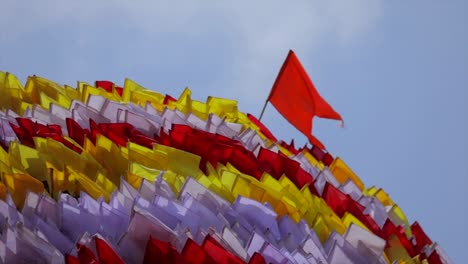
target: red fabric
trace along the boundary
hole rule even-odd
[[[291,179],[295,179],[299,170],[300,166],[299,162],[296,161],[289,158],[283,154],[279,152],[278,157],[279,157],[279,161],[281,164],[282,172]]]
[[[332,163],[334,159],[332,155],[328,153],[325,153],[325,154],[322,159],[323,164],[327,166],[330,166]]]
[[[0,145],[7,153],[9,149],[9,146],[2,140],[0,140]]]
[[[127,123],[103,123],[98,125],[99,129],[100,132],[118,145],[126,147],[128,139],[132,137],[132,131],[134,130],[133,126]]]
[[[175,263],[181,263],[179,264],[188,263],[182,255],[178,253],[176,249],[170,244],[150,237],[149,241],[148,241],[146,249],[143,263],[147,264],[154,263],[170,264]]]
[[[315,147],[312,147],[309,151],[314,157],[316,160],[321,161],[322,161],[325,155],[325,152],[319,148]]]
[[[396,232],[396,227],[394,223],[388,218],[384,224],[384,225],[380,234],[378,235],[381,237],[385,239],[386,240],[394,233]]]
[[[243,260],[224,249],[216,240],[209,235],[205,238],[205,239],[202,245],[203,248],[212,259],[214,259],[215,263],[226,264],[237,264],[235,263],[241,264],[245,263]]]
[[[68,264],[78,264],[80,263],[79,259],[71,255],[67,254],[65,254],[65,263]]]
[[[309,135],[308,138],[309,142],[313,145],[314,145],[315,148],[326,149],[326,148],[323,143],[314,136],[313,135]]]
[[[118,86],[115,86],[115,89],[117,93],[121,96],[122,96],[123,92],[123,88]]]
[[[242,172],[260,179],[264,171],[270,173],[273,177],[278,178],[285,174],[299,189],[307,185],[313,194],[318,195],[313,183],[314,177],[303,170],[298,163],[283,154],[279,154],[266,149],[261,148],[257,159],[254,154],[243,147],[240,142],[226,137],[191,128],[185,125],[174,125],[172,130],[167,135],[162,129],[159,137],[149,138],[128,123],[106,123],[98,124],[90,120],[91,131],[81,128],[78,123],[71,119],[66,120],[69,136],[82,146],[85,135],[95,142],[96,134],[103,134],[117,144],[123,146],[129,141],[151,148],[154,143],[162,144],[173,147],[199,155],[202,159],[200,166],[202,170],[206,171],[206,162],[209,162],[215,166],[219,163],[226,164],[231,163]],[[433,244],[417,222],[411,226],[415,240],[414,247],[400,227],[397,227],[388,219],[381,230],[373,218],[369,215],[364,214],[364,206],[353,200],[338,189],[327,183],[324,189],[322,197],[338,216],[342,217],[346,211],[355,216],[375,234],[385,239],[395,234],[412,257],[418,254],[425,245]],[[37,136],[51,138],[62,143],[78,152],[82,151],[61,136],[61,129],[56,125],[42,125],[25,118],[18,118],[18,126],[11,124],[22,144],[34,147],[33,137]],[[334,159],[331,155],[314,146],[310,151],[312,155],[326,164],[330,163]]]
[[[350,197],[339,190],[332,185],[328,183],[326,183],[323,193],[323,198],[327,203],[330,208],[332,208],[335,213],[341,218],[348,211],[350,200],[352,200]]]
[[[369,215],[365,215],[364,213],[365,207],[358,202],[353,200],[354,199],[349,199],[349,204],[348,211],[361,221],[367,227],[375,234],[377,235],[382,234],[382,231],[373,218]],[[337,191],[341,192],[340,190]]]
[[[248,113],[247,115],[248,119],[252,122],[258,127],[259,127],[261,133],[263,134],[269,139],[274,142],[276,142],[278,141],[266,126],[265,126],[254,116]]]
[[[107,81],[96,81],[95,84],[96,87],[101,88],[105,90],[110,93],[112,93],[114,89],[120,96],[122,96],[123,90],[123,88],[115,85],[113,82]]]
[[[309,153],[313,155],[316,160],[321,161],[324,165],[329,166],[330,166],[334,159],[334,158],[330,153],[326,152],[322,149],[316,146],[311,147],[313,148],[305,148],[303,149],[307,149]]]
[[[284,63],[272,88],[270,95],[268,99],[277,110],[294,126],[306,136],[312,144],[317,145],[324,149],[323,145],[316,138],[312,136],[312,119],[316,116],[329,119],[342,120],[342,118],[321,96],[293,51],[290,51]]]
[[[258,168],[257,163],[255,158],[252,153],[243,148],[237,147],[233,149],[233,152],[230,159],[231,164],[242,172],[246,174],[250,175],[258,179],[262,178],[263,172],[259,169]]]
[[[417,252],[411,241],[407,238],[404,228],[400,226],[395,227],[394,224],[387,221],[384,226],[383,230],[380,233],[372,231],[376,234],[380,234],[381,238],[382,234],[387,236],[388,237],[383,237],[384,239],[388,240],[389,237],[393,235],[397,237],[399,239],[400,243],[411,257],[414,257],[420,253],[421,252]]]
[[[113,89],[114,83],[109,81],[96,81],[95,84],[96,87],[101,88],[110,93],[112,93]]]
[[[97,253],[99,258],[100,263],[105,264],[123,264],[125,263],[120,257],[105,241],[101,239],[96,237],[95,240]]]
[[[432,243],[431,239],[428,237],[417,221],[411,225],[411,230],[416,241],[416,245],[415,246],[416,252],[421,252],[424,246],[429,245],[433,244]]]
[[[80,264],[96,264],[100,263],[92,251],[87,247],[83,245],[79,244],[77,244],[78,257],[79,261]]]
[[[266,264],[266,262],[263,256],[257,252],[255,252],[253,256],[251,258],[249,262],[249,264]]]
[[[443,264],[443,263],[438,253],[434,250],[427,259],[428,263],[431,264]]]
[[[81,153],[82,150],[67,140],[64,139],[62,135],[61,127],[57,125],[43,125],[26,118],[16,118],[19,126],[15,126],[14,124],[10,124],[12,128],[22,144],[34,148],[35,144],[33,138],[36,137],[51,138],[65,145],[69,148],[79,153]]]
[[[407,237],[403,227],[399,226],[398,226],[396,231],[395,233],[398,237],[400,241],[400,242],[406,250],[411,257],[413,257],[417,255],[417,253],[412,243]]]
[[[81,126],[74,120],[70,118],[67,118],[66,121],[67,128],[69,137],[71,138],[80,145],[83,146],[84,142],[84,139],[87,134],[89,134],[89,131],[86,129],[81,128]]]
[[[173,102],[177,102],[177,99],[176,99],[171,96],[166,94],[164,99],[163,104],[167,104],[171,101]]]
[[[89,119],[90,131],[89,135],[88,135],[90,140],[91,140],[94,145],[96,145],[96,138],[98,134],[101,134],[98,124],[93,120],[91,119]]]
[[[314,177],[303,170],[299,163],[282,154],[275,153],[266,149],[261,148],[258,158],[244,147],[238,141],[222,136],[195,129],[185,125],[173,125],[173,129],[169,131],[169,135],[161,131],[161,137],[149,138],[128,123],[106,123],[98,124],[90,120],[91,131],[84,130],[74,121],[70,119],[66,121],[70,137],[83,145],[83,140],[86,135],[95,143],[96,135],[102,134],[120,146],[126,146],[128,141],[134,142],[151,149],[154,142],[177,148],[198,155],[202,158],[199,166],[202,171],[206,172],[206,163],[210,162],[214,167],[219,163],[225,164],[230,163],[242,172],[253,176],[258,179],[262,178],[263,172],[267,172],[277,179],[284,174],[300,189],[308,184],[312,193],[318,195],[313,183]],[[371,217],[363,214],[364,207],[351,199],[332,186],[325,188],[323,197],[340,217],[348,210],[365,224],[375,232],[383,233]],[[44,126],[26,119],[19,121],[20,127],[12,125],[21,141],[33,144],[31,135],[37,135],[52,138],[63,143],[73,149],[77,148],[58,134],[56,126]],[[316,147],[312,147],[312,154],[319,160],[325,161],[329,156],[329,163],[333,157]]]
[[[158,141],[156,140],[143,135],[133,135],[130,139],[131,142],[135,143],[148,148],[151,149],[153,148],[153,144],[158,143]]]
[[[295,145],[294,143],[294,139],[292,139],[290,144],[287,143],[283,141],[281,141],[280,145],[285,148],[289,151],[295,155],[297,155],[300,151],[297,150],[294,145]]]
[[[10,123],[10,125],[18,138],[23,145],[34,148],[35,146],[34,142],[31,136],[26,133],[26,131],[22,131],[24,130],[19,126],[13,125],[15,124]]]
[[[217,262],[200,246],[190,239],[188,239],[182,251],[182,254],[187,261],[188,263],[195,264],[205,264],[203,263],[212,264],[216,264]]]
[[[263,148],[261,148],[258,155],[258,162],[259,168],[273,176],[275,178],[279,178],[281,175],[281,164],[279,160],[278,154],[270,150]]]
[[[315,188],[312,183],[313,183],[313,177],[303,169],[300,167],[299,167],[295,176],[292,178],[291,179],[296,186],[300,189],[304,187],[307,184],[309,184],[309,188],[311,191],[311,193],[317,195]]]

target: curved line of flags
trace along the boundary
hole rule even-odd
[[[417,222],[410,224],[404,213],[383,189],[366,186],[341,158],[335,157],[319,146],[296,148],[293,143],[280,142],[255,116],[239,111],[235,100],[211,97],[204,102],[193,100],[189,89],[185,89],[178,99],[145,88],[129,79],[120,87],[109,81],[98,81],[93,85],[79,81],[76,88],[63,86],[38,76],[29,77],[25,86],[11,73],[0,72],[0,173],[0,221],[2,228],[0,239],[0,263],[32,262],[55,263],[393,263],[452,263],[441,247],[430,239]]]

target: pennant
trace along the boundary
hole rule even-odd
[[[285,61],[273,86],[268,99],[277,110],[295,127],[307,137],[312,144],[322,146],[315,137],[312,136],[312,120],[315,116],[328,119],[343,120],[339,113],[334,110],[321,96],[293,51],[290,51]]]

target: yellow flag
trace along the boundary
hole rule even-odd
[[[336,178],[340,183],[341,184],[345,184],[346,180],[351,179],[361,191],[364,190],[364,185],[362,181],[360,179],[338,156],[332,163],[330,166],[330,170]]]
[[[129,102],[131,98],[132,93],[136,91],[146,90],[145,89],[145,88],[137,83],[130,79],[126,78],[124,84],[122,96],[122,100],[125,102]]]
[[[171,147],[163,145],[157,144],[153,144],[153,153],[155,154],[159,153],[167,157],[167,169],[171,170],[181,175],[194,177],[196,179],[204,173],[199,169],[199,165],[201,160],[200,156],[187,152]]]
[[[154,182],[159,174],[161,173],[161,170],[156,169],[145,166],[137,162],[132,161],[131,163],[130,161],[129,172],[131,173],[147,180],[151,182]]]
[[[77,195],[79,191],[84,191],[89,194],[89,195],[95,199],[97,199],[101,197],[104,197],[107,202],[111,199],[110,198],[111,194],[107,192],[107,191],[85,175],[80,172],[76,171],[70,167],[68,165],[66,168],[66,172],[70,178],[71,178],[75,181],[76,185],[75,195],[76,193]]]
[[[10,164],[18,170],[26,172],[40,181],[46,181],[46,173],[47,173],[44,160],[40,157],[39,152],[35,149],[25,146],[15,141],[16,142],[11,142],[9,150],[10,158]]]
[[[120,147],[113,142],[109,139],[102,135],[98,135],[96,138],[96,153],[95,157],[98,162],[107,170],[107,176],[115,185],[120,186],[120,177],[123,176],[128,169],[128,160],[124,158],[120,151]]]
[[[320,214],[318,214],[313,225],[313,228],[319,238],[323,245],[327,239],[330,233],[330,231],[322,215]]]
[[[371,232],[362,222],[353,215],[347,212],[346,211],[342,218],[342,221],[346,228],[348,228],[351,224],[355,224],[364,229],[370,232]]]
[[[16,206],[20,209],[22,208],[28,191],[38,193],[42,193],[44,190],[44,186],[42,182],[34,178],[27,174],[12,174],[4,173],[2,177],[3,177],[3,183],[5,184],[6,188],[11,195]]]

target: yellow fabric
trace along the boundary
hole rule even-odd
[[[106,193],[110,194],[119,188],[111,181],[111,180],[107,178],[105,174],[99,173],[98,174],[96,178],[96,184],[102,188],[105,192]]]
[[[321,242],[324,243],[327,239],[330,233],[330,231],[322,215],[320,213],[315,219],[313,226],[314,229]]]
[[[153,107],[160,112],[164,111],[165,105],[162,103],[164,102],[164,98],[165,96],[159,93],[152,91],[145,90],[143,91],[136,91],[131,94],[131,96],[130,101],[134,103],[143,107],[148,103]]]
[[[412,235],[412,234],[409,222],[406,216],[399,206],[395,204],[391,209],[400,220],[403,221],[406,235],[407,237],[411,237]]]
[[[115,94],[106,92],[105,90],[88,85],[84,85],[83,88],[82,96],[81,101],[86,103],[90,95],[96,95],[101,96],[113,101],[119,102],[120,100],[119,96]]]
[[[347,212],[341,219],[336,215],[323,199],[312,194],[307,185],[299,190],[290,179],[283,175],[279,180],[264,172],[260,180],[242,173],[231,164],[218,164],[214,167],[208,162],[206,176],[199,168],[201,157],[172,147],[156,144],[151,149],[129,142],[126,147],[119,146],[103,135],[97,135],[95,145],[86,137],[82,153],[78,154],[61,143],[49,138],[34,138],[35,148],[30,148],[17,142],[12,142],[7,152],[0,148],[0,172],[3,176],[0,185],[0,198],[4,199],[7,191],[11,193],[16,205],[21,207],[27,191],[44,192],[44,186],[42,181],[47,182],[49,194],[56,198],[58,193],[66,190],[75,195],[84,190],[94,198],[104,197],[108,201],[112,192],[119,186],[121,177],[128,181],[134,188],[139,189],[143,178],[153,183],[160,174],[177,196],[189,176],[194,178],[205,187],[232,203],[240,195],[264,203],[268,203],[279,216],[289,215],[296,222],[304,219],[317,233],[323,243],[332,230],[342,234],[352,222],[368,230],[366,226],[351,214]],[[21,115],[33,105],[38,105],[47,110],[54,104],[63,108],[69,108],[73,100],[79,100],[86,103],[90,95],[98,95],[117,102],[130,102],[144,107],[149,104],[161,113],[165,108],[177,109],[186,115],[192,114],[206,121],[210,114],[215,114],[229,122],[234,122],[242,125],[242,130],[249,129],[256,131],[263,140],[267,139],[244,113],[238,111],[237,101],[209,96],[205,102],[193,100],[191,91],[187,87],[176,101],[164,104],[164,95],[157,92],[148,90],[130,79],[125,80],[122,96],[118,95],[114,86],[112,93],[79,81],[76,89],[68,86],[64,87],[47,79],[35,76],[29,77],[24,88],[17,78],[12,74],[0,72],[0,110],[10,109]],[[395,204],[384,190],[374,187],[366,189],[362,181],[340,158],[336,158],[330,166],[330,170],[341,184],[350,179],[368,196],[374,196],[386,206],[392,206],[392,212],[403,222],[408,238],[412,235],[408,221],[402,210]],[[391,261],[400,259],[409,263],[425,263],[416,257],[411,259],[398,241],[393,239],[385,251]],[[321,170],[325,168],[324,164],[316,159],[307,150],[300,152],[311,165]],[[292,156],[291,152],[276,143],[267,141],[267,145],[274,144],[285,156]],[[71,138],[63,137],[80,148]]]
[[[46,166],[49,172],[50,178],[47,179],[49,186],[49,192],[53,198],[58,198],[58,195],[61,191],[74,190],[75,187],[70,182],[68,177],[66,177],[64,172],[65,168],[66,167],[57,167],[49,161],[46,161]]]
[[[44,78],[37,76],[33,76],[28,78],[25,88],[27,93],[28,93],[34,103],[40,103],[40,94],[42,93],[47,96],[53,99],[57,100],[60,94],[65,97],[66,97],[65,89],[61,86],[56,83]]]
[[[40,152],[40,156],[45,160],[53,164],[55,168],[63,169],[66,165],[72,168],[77,171],[81,171],[90,178],[94,180],[98,173],[106,174],[106,169],[102,167],[100,163],[92,156],[86,151],[84,151],[80,154],[70,149],[61,143],[50,138],[41,138],[37,137],[34,138],[36,149]]]
[[[385,249],[385,253],[388,258],[391,262],[396,261],[405,261],[401,263],[414,263],[414,262],[406,250],[401,244],[399,240],[395,235],[391,235],[387,240],[387,246]]]
[[[386,192],[382,189],[378,189],[376,193],[373,195],[380,201],[381,201],[384,206],[391,206],[395,204]]]
[[[363,183],[357,175],[338,157],[337,156],[330,166],[330,170],[336,178],[340,183],[341,184],[345,184],[346,180],[351,179],[361,191],[364,190],[364,185]]]
[[[2,172],[3,173],[13,173],[13,171],[10,166],[10,165],[5,163],[2,161],[0,161],[0,176]]]
[[[351,224],[355,224],[364,229],[370,232],[371,232],[362,222],[353,215],[351,213],[345,212],[345,213],[342,218],[342,221],[345,227],[348,228]]]
[[[38,150],[23,145],[17,142],[11,142],[9,150],[10,162],[11,166],[30,175],[39,180],[42,181],[46,180],[46,171],[45,164],[43,160],[40,156]]]
[[[4,111],[11,109],[17,113],[22,114],[21,109],[23,99],[25,96],[25,92],[23,86],[16,76],[7,72],[0,72],[0,108]]]
[[[11,174],[5,173],[2,175],[3,183],[8,191],[11,195],[14,202],[18,209],[22,208],[28,191],[38,193],[42,193],[44,190],[44,186],[42,182],[27,174]]]
[[[128,172],[127,173],[124,178],[132,187],[138,190],[139,189],[144,178],[138,175]]]
[[[171,102],[173,101],[168,102],[168,106],[174,105],[177,109],[187,115],[190,113],[191,113],[191,104],[192,106],[191,94],[192,94],[190,89],[186,88],[184,90],[177,101],[178,102]]]
[[[98,199],[103,196],[108,203],[112,194],[106,191],[106,190],[90,179],[87,176],[80,172],[76,171],[70,167],[66,165],[66,173],[70,181],[75,183],[74,193],[77,195],[80,191],[84,191],[88,194],[95,199]]]
[[[68,98],[61,95],[56,96],[59,98],[55,99],[54,99],[48,96],[44,93],[40,92],[39,94],[40,98],[40,106],[46,110],[49,110],[51,104],[55,104],[67,109],[70,107],[71,103],[68,99]]]
[[[154,182],[159,174],[161,173],[161,170],[156,169],[148,167],[145,166],[137,162],[132,161],[130,164],[129,169],[129,173],[136,175],[145,179],[151,182]]]
[[[199,165],[201,160],[200,156],[187,152],[171,147],[166,146],[158,144],[153,144],[153,152],[157,157],[166,158],[167,160],[166,164],[166,168],[184,176],[191,176],[197,178],[204,173],[199,169]]]
[[[225,117],[230,121],[235,121],[237,118],[238,110],[237,105],[237,101],[228,99],[213,97],[209,96],[207,100],[207,104],[210,112],[215,114],[221,117],[221,118]]]
[[[7,166],[10,166],[10,162],[9,153],[2,148],[0,146],[0,161]]]
[[[65,95],[69,98],[70,101],[75,100],[80,100],[81,98],[81,94],[80,90],[74,88],[67,85],[64,86],[65,91]]]
[[[274,178],[269,174],[265,172],[262,176],[260,180],[261,180],[261,182],[270,188],[278,192],[280,192],[283,190],[283,186]]]
[[[206,167],[207,175],[210,180],[214,184],[218,187],[221,188],[223,187],[223,185],[218,174],[216,170],[211,164],[210,162],[206,162]]]
[[[323,168],[325,167],[323,163],[316,160],[314,156],[308,152],[304,150],[302,153],[304,154],[304,156],[312,166],[316,167],[321,170],[325,169]]]
[[[375,186],[372,186],[368,188],[364,190],[363,189],[363,194],[369,196],[374,196],[375,194],[378,190]]]
[[[137,83],[130,79],[126,78],[124,84],[122,95],[122,99],[124,102],[128,102],[131,98],[132,93],[136,91],[140,91],[145,90],[145,88]]]
[[[128,169],[128,160],[124,158],[121,154],[120,147],[104,136],[99,134],[96,138],[96,153],[94,156],[97,161],[107,170],[107,178],[111,181],[118,186],[120,183],[120,177],[125,174]]]
[[[192,100],[191,103],[191,107],[192,113],[203,120],[207,120],[209,115],[209,108],[206,103],[200,102],[201,101]]]
[[[182,188],[184,184],[186,178],[183,177],[173,172],[168,170],[169,171],[164,171],[163,178],[170,186],[175,194],[178,195]]]

